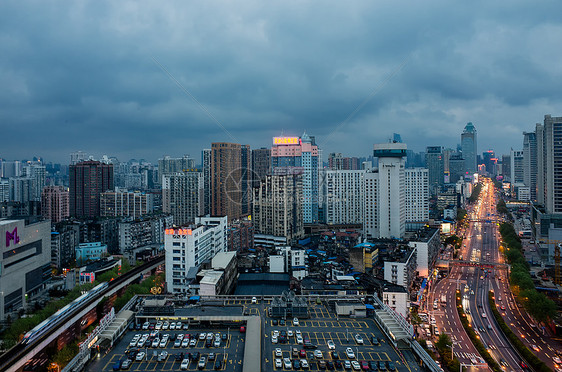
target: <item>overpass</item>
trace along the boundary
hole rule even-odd
[[[489,262],[483,261],[475,262],[477,261],[455,260],[448,260],[449,266],[475,267],[479,267],[481,269],[502,269],[509,268],[509,265],[500,263]]]
[[[54,341],[73,324],[79,321],[94,308],[104,297],[108,297],[137,280],[140,274],[149,272],[164,263],[164,256],[159,256],[153,260],[140,266],[134,268],[130,271],[119,278],[109,283],[108,288],[77,309],[62,320],[49,332],[39,339],[32,343],[24,345],[20,342],[12,348],[0,356],[0,371],[16,372],[22,369],[25,364],[39,353],[52,342]]]

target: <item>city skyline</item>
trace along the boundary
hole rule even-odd
[[[560,75],[554,46],[562,30],[559,3],[511,4],[508,12],[500,2],[463,5],[434,2],[399,8],[378,3],[330,4],[318,3],[238,4],[130,3],[84,3],[67,5],[24,3],[6,4],[0,17],[0,49],[5,57],[0,63],[5,89],[0,95],[3,106],[0,112],[3,133],[16,140],[3,142],[1,157],[12,160],[41,156],[54,162],[66,163],[70,152],[81,150],[94,155],[110,154],[122,160],[133,157],[154,161],[164,155],[180,156],[189,152],[196,160],[201,150],[218,141],[250,144],[252,149],[270,145],[268,139],[278,135],[300,136],[304,131],[314,136],[324,153],[341,152],[351,157],[368,155],[371,143],[384,143],[397,131],[414,152],[436,145],[455,148],[465,123],[473,122],[479,132],[478,153],[493,148],[496,154],[508,154],[510,148],[521,148],[523,131],[531,131],[546,113],[558,117],[562,99],[557,83]]]

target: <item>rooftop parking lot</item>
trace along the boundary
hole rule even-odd
[[[245,334],[235,327],[229,328],[190,327],[187,329],[171,330],[169,324],[167,329],[153,330],[139,330],[127,332],[121,341],[104,357],[87,366],[87,371],[112,371],[119,370],[142,371],[164,371],[199,370],[208,371],[215,370],[242,371]],[[145,337],[146,341],[140,348],[138,343],[131,342],[137,334],[140,341]],[[131,364],[122,362],[129,359]],[[183,339],[177,343],[178,337]],[[166,340],[165,335],[169,335]]]

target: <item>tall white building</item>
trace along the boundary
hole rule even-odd
[[[178,294],[188,292],[188,281],[187,283],[188,271],[192,268],[199,268],[204,261],[212,259],[218,252],[227,252],[227,217],[207,217],[196,217],[196,223],[188,227],[166,229],[164,244],[165,248],[166,278],[167,289],[169,293]]]
[[[513,184],[517,183],[521,183],[524,181],[523,150],[516,150],[510,149],[510,180]]]
[[[539,203],[544,204],[547,213],[562,213],[562,147],[559,145],[562,141],[562,117],[554,117],[545,114],[544,125],[537,124],[536,128],[537,148],[537,165],[538,171],[537,184],[538,188],[537,199]]]
[[[363,227],[364,233],[368,238],[379,238],[379,219],[378,196],[378,169],[369,169],[365,175],[365,193],[364,191],[365,199],[364,207],[365,209],[365,215]]]
[[[405,205],[405,161],[407,146],[402,143],[386,143],[374,145],[374,156],[378,158],[378,192],[379,238],[403,238],[405,233],[406,210]]]
[[[365,217],[365,179],[366,171],[362,170],[326,170],[324,173],[324,181],[322,184],[323,190],[322,194],[323,198],[325,218],[327,224],[349,224],[362,223]]]
[[[422,168],[405,168],[405,209],[406,216],[405,218],[407,222],[421,222],[429,220],[429,173],[428,169]]]
[[[203,215],[204,180],[202,172],[194,171],[185,171],[187,172],[169,173],[164,173],[162,179],[162,208],[163,212],[172,214],[174,218],[174,223],[178,225],[193,223],[197,217]]]

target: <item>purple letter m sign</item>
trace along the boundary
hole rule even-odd
[[[10,241],[14,240],[14,244],[15,244],[19,243],[20,239],[17,233],[17,226],[11,233],[8,231],[6,231],[6,247],[9,247],[10,245]]]

